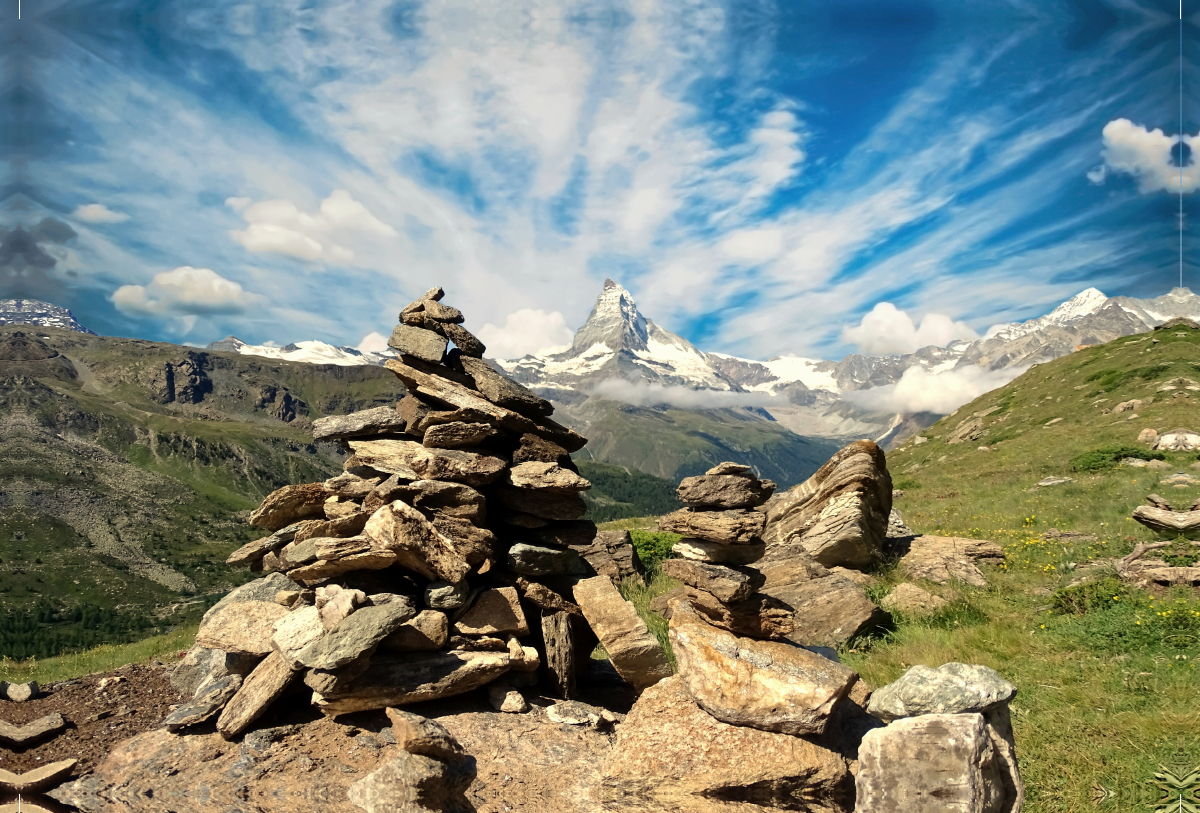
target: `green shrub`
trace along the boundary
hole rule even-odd
[[[1093,611],[1109,609],[1116,596],[1118,600],[1129,595],[1128,587],[1118,578],[1111,576],[1097,580],[1058,590],[1052,595],[1052,611],[1058,614],[1069,615],[1084,615]]]
[[[914,490],[918,489],[922,486],[919,481],[912,477],[906,476],[901,476],[893,480],[893,488],[899,490]]]
[[[1135,458],[1145,460],[1165,460],[1164,454],[1133,446],[1114,445],[1104,447],[1079,455],[1072,460],[1071,469],[1077,472],[1089,472],[1100,471],[1114,467],[1123,458]]]
[[[674,544],[682,538],[680,534],[640,530],[630,531],[634,548],[644,568],[648,571],[656,571],[663,560],[669,557]]]

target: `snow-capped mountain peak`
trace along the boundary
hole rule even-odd
[[[1012,323],[991,335],[1006,340],[1011,340],[1046,328],[1053,325],[1065,325],[1097,312],[1109,301],[1109,297],[1094,287],[1090,287],[1062,303],[1049,313],[1041,317],[1021,323]]]
[[[281,347],[270,345],[249,345],[232,335],[223,340],[213,342],[206,346],[208,350],[232,352],[269,358],[318,364],[331,364],[343,366],[366,365],[380,365],[394,355],[381,353],[363,352],[351,347],[336,347],[327,343],[313,340],[294,343]]]
[[[61,328],[91,335],[97,335],[79,323],[68,309],[49,303],[36,300],[22,299],[0,299],[0,325],[22,324]]]
[[[569,355],[587,354],[595,345],[603,345],[614,351],[625,349],[633,351],[646,351],[649,337],[647,322],[639,312],[631,294],[612,279],[606,279],[602,290],[585,324],[576,332]]]

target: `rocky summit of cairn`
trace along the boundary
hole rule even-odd
[[[203,619],[194,648],[176,671],[173,683],[192,699],[166,722],[173,732],[215,717],[217,729],[229,739],[242,733],[277,699],[302,683],[312,691],[312,703],[326,716],[400,706],[488,687],[507,711],[527,708],[517,690],[538,683],[566,700],[576,692],[577,654],[603,642],[618,673],[638,692],[671,673],[661,646],[613,584],[625,578],[640,579],[628,531],[601,532],[588,520],[581,493],[591,488],[569,457],[587,439],[551,419],[552,405],[483,361],[484,345],[462,326],[464,314],[443,302],[444,290],[435,287],[404,309],[388,344],[400,354],[386,364],[408,391],[397,405],[314,421],[314,438],[340,443],[348,454],[343,473],[323,482],[284,486],[267,497],[248,520],[268,534],[233,553],[226,562],[265,574],[230,594]]]

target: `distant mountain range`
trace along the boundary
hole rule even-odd
[[[367,364],[383,365],[389,358],[395,358],[396,354],[390,351],[386,353],[366,352],[347,346],[338,347],[319,341],[312,340],[289,344],[281,347],[274,345],[250,345],[233,336],[229,336],[222,340],[209,343],[205,349],[217,351],[234,352],[245,355],[318,364],[334,364],[343,366]]]
[[[97,335],[77,321],[70,310],[51,304],[36,300],[16,299],[0,299],[0,325],[23,324],[62,328],[90,335]]]

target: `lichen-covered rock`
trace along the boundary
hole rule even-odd
[[[949,663],[935,669],[920,665],[912,667],[896,681],[874,691],[867,710],[870,714],[886,722],[901,718],[932,714],[958,714],[974,712],[986,712],[1008,703],[1016,694],[1017,688],[987,666]]]
[[[769,546],[799,540],[817,561],[827,567],[838,566],[861,568],[880,561],[891,509],[892,485],[883,450],[871,441],[864,440],[852,443],[840,450],[807,481],[768,501],[764,508],[767,520],[763,537]]]

